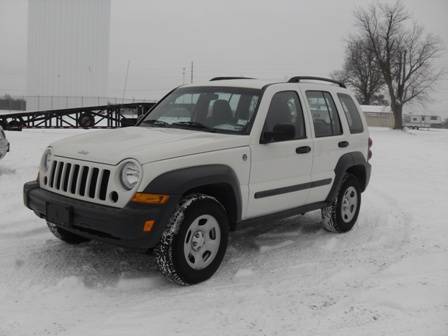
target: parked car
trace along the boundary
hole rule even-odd
[[[9,151],[10,149],[10,144],[7,139],[3,129],[0,125],[0,159],[4,158]]]
[[[257,221],[260,225],[277,217],[286,217],[321,209],[323,228],[333,232],[347,232],[354,226],[360,210],[361,194],[367,187],[370,175],[371,141],[366,123],[356,100],[343,84],[322,78],[295,77],[284,83],[271,83],[252,79],[218,78],[207,83],[184,86],[173,90],[139,121],[137,126],[101,132],[94,132],[61,140],[50,145],[43,155],[37,180],[24,185],[24,204],[46,221],[56,237],[70,244],[96,240],[146,251],[154,249],[158,266],[162,274],[178,284],[193,284],[206,280],[214,274],[222,262],[227,247],[229,232],[242,222]]]

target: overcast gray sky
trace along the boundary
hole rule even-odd
[[[127,62],[131,62],[126,96],[130,98],[157,98],[174,86],[182,83],[182,68],[186,66],[188,73],[191,60],[195,62],[195,80],[206,80],[217,75],[244,75],[267,79],[281,80],[292,75],[326,75],[342,66],[344,53],[344,40],[354,29],[353,10],[358,6],[368,5],[368,1],[354,0],[277,0],[273,1],[259,0],[189,0],[156,1],[138,0],[112,0],[110,55],[109,95],[121,97],[122,93]],[[0,0],[0,94],[7,93],[15,95],[25,94],[26,76],[27,0]],[[416,20],[425,27],[427,31],[439,35],[448,46],[448,0],[405,0],[405,4]],[[440,81],[438,92],[433,95],[433,101],[426,106],[427,113],[440,113],[448,116],[448,80]],[[448,69],[448,53],[438,63]]]

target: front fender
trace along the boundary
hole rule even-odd
[[[210,165],[204,165],[178,169],[164,173],[153,179],[145,188],[143,192],[147,193],[168,194],[178,202],[182,196],[188,191],[192,189],[203,187],[210,185],[225,184],[231,187],[236,200],[236,221],[241,220],[242,208],[242,197],[238,177],[232,168],[228,166],[219,164],[214,164]]]

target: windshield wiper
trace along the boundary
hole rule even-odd
[[[142,121],[142,124],[145,124],[158,127],[170,127],[171,125],[171,124],[161,120],[154,119],[152,120],[146,120]]]
[[[170,125],[173,126],[178,126],[195,129],[205,130],[210,132],[214,132],[217,131],[213,129],[208,127],[201,123],[197,122],[189,121],[185,121],[187,122],[176,122]]]

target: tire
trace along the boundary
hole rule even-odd
[[[227,247],[229,227],[227,214],[225,209],[215,198],[202,194],[192,194],[183,198],[178,206],[171,216],[169,223],[154,251],[157,265],[163,276],[179,285],[190,285],[202,282],[210,278],[218,269],[223,259]]]
[[[359,214],[361,203],[361,190],[359,181],[353,174],[346,174],[343,178],[341,186],[336,197],[330,206],[322,209],[322,220],[324,228],[325,229],[330,232],[343,233],[350,231],[356,223]]]
[[[95,122],[94,116],[88,113],[83,113],[79,118],[79,124],[82,128],[86,128],[86,129],[90,128],[94,126]]]
[[[73,245],[77,245],[85,242],[89,242],[91,240],[72,233],[56,226],[55,224],[48,222],[47,221],[47,225],[49,229],[54,235],[54,236],[67,243]]]

